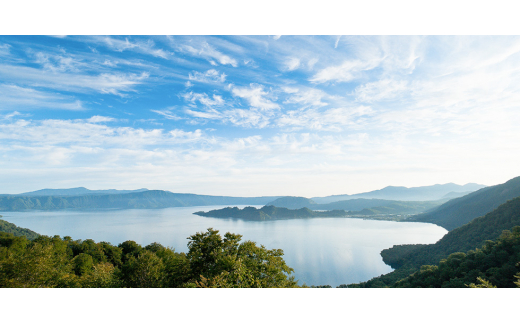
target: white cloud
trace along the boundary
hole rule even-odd
[[[82,102],[71,97],[55,93],[50,93],[37,90],[30,88],[21,87],[16,85],[0,84],[0,110],[4,109],[21,109],[21,110],[46,108],[51,109],[76,110],[84,110]]]
[[[12,47],[8,44],[0,44],[0,56],[5,56],[10,55],[10,47]]]
[[[377,102],[377,101],[393,99],[397,97],[402,94],[409,89],[406,81],[402,80],[383,79],[377,81],[363,84],[357,87],[354,92],[357,101],[366,102]]]
[[[196,103],[197,101],[201,104],[205,106],[211,107],[214,106],[221,106],[225,103],[221,96],[214,94],[212,95],[213,99],[212,99],[205,93],[197,93],[189,92],[182,95],[181,95],[185,100],[190,102],[192,103]]]
[[[298,69],[300,66],[300,59],[293,57],[291,57],[286,60],[284,64],[284,70],[291,71]]]
[[[215,60],[222,65],[230,65],[234,67],[238,66],[237,60],[229,56],[222,53],[214,48],[206,42],[203,42],[196,48],[190,45],[182,45],[178,48],[183,52],[188,53],[195,56],[199,56],[209,61],[212,65],[216,65]]]
[[[149,77],[148,73],[135,74],[131,73],[126,74],[120,73],[115,74],[105,73],[98,75],[73,74],[69,73],[55,72],[50,73],[46,71],[24,66],[0,65],[0,75],[4,80],[16,82],[34,86],[70,91],[79,91],[92,90],[103,93],[107,93],[124,96],[124,92],[128,92],[135,91],[134,87]]]
[[[260,85],[256,84],[251,84],[249,88],[247,87],[233,87],[231,91],[233,95],[247,100],[250,106],[265,111],[280,109],[280,106],[277,104],[264,97],[269,95],[269,93],[264,91],[264,87]]]
[[[111,37],[95,37],[94,40],[99,43],[103,44],[112,49],[121,52],[127,50],[131,50],[153,56],[168,59],[172,54],[162,49],[155,48],[155,43],[150,39],[145,42],[141,41],[132,42],[125,38],[125,40],[122,40]]]
[[[372,108],[364,106],[358,106],[360,107],[342,108],[316,109],[300,109],[286,112],[276,120],[276,124],[280,127],[284,128],[303,129],[334,131],[360,130],[364,124],[364,118],[373,114]]]
[[[307,64],[308,68],[312,70],[314,66],[319,60],[317,58],[313,58],[309,60]]]
[[[41,64],[44,69],[54,72],[64,72],[68,71],[77,72],[79,71],[79,66],[85,66],[86,64],[81,62],[70,56],[66,57],[59,55],[51,55],[43,52],[39,52],[35,54],[36,59],[36,63]]]
[[[337,36],[336,41],[334,46],[335,50],[338,46],[338,44],[341,38],[341,34],[340,36]]]
[[[281,35],[277,35],[273,36],[273,39],[276,40],[280,39]]]
[[[192,81],[207,83],[215,82],[222,83],[225,81],[227,75],[224,73],[219,74],[218,70],[213,69],[211,69],[203,73],[195,71],[193,73],[189,73],[189,80]]]
[[[284,101],[284,103],[305,105],[308,106],[322,107],[328,105],[328,104],[321,101],[324,98],[329,97],[326,93],[320,90],[316,89],[311,89],[303,90],[299,91],[291,88],[284,88],[285,93],[290,93],[294,95],[292,95]]]
[[[174,108],[168,108],[164,110],[149,110],[153,112],[161,115],[168,119],[173,120],[179,120],[183,119],[172,112],[172,109]]]
[[[314,75],[310,80],[311,82],[316,83],[322,83],[331,81],[344,82],[348,82],[358,78],[366,71],[371,70],[377,67],[381,61],[379,58],[375,60],[364,61],[358,60],[352,60],[346,61],[342,64],[337,66],[331,66],[323,69]]]
[[[86,120],[86,122],[92,123],[96,123],[111,122],[117,121],[116,119],[109,117],[96,115]]]

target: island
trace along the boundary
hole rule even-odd
[[[352,218],[383,219],[388,220],[397,220],[401,219],[401,215],[385,215],[375,214],[372,210],[366,209],[359,211],[333,210],[327,211],[314,211],[305,207],[298,209],[290,209],[282,207],[277,207],[270,205],[266,205],[259,209],[252,207],[245,207],[241,209],[237,207],[227,207],[222,209],[218,209],[205,212],[201,211],[195,212],[194,214],[205,217],[224,218],[232,218],[250,221],[262,221],[277,220],[294,219],[317,218],[339,218],[337,217]]]

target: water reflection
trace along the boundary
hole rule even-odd
[[[263,245],[270,249],[276,248],[283,249],[285,254],[284,258],[288,265],[295,269],[295,276],[300,282],[310,285],[330,285],[334,287],[346,283],[356,283],[392,271],[390,267],[383,263],[379,254],[381,250],[396,244],[434,243],[448,231],[434,224],[396,222],[338,218],[318,219],[302,219],[256,222],[228,219],[207,218],[192,214],[196,211],[207,211],[225,206],[189,207],[152,210],[71,211],[41,212],[2,212],[4,220],[46,235],[70,236],[74,239],[92,239],[96,241],[108,241],[115,245],[127,240],[133,240],[144,246],[153,242],[158,242],[166,246],[174,247],[176,251],[187,252],[187,237],[212,227],[222,233],[229,232],[242,234],[244,240],[251,240]]]

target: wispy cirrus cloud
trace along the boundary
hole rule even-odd
[[[394,99],[404,93],[409,89],[407,81],[403,80],[382,79],[377,81],[363,84],[357,87],[354,92],[357,101],[370,103],[377,101]]]
[[[41,91],[30,88],[21,87],[16,85],[0,84],[0,110],[14,109],[21,110],[39,109],[44,108],[70,110],[85,110],[81,101],[69,96]]]
[[[154,40],[149,39],[146,41],[136,41],[132,42],[127,38],[123,39],[125,40],[112,37],[104,36],[90,38],[92,41],[98,44],[103,45],[115,51],[123,52],[124,51],[129,50],[161,58],[168,59],[173,54],[163,49],[157,48],[156,49]]]
[[[227,74],[223,73],[220,74],[217,70],[213,69],[211,69],[204,72],[193,71],[192,73],[189,73],[189,82],[193,81],[205,83],[210,83],[212,82],[223,83],[226,79]]]
[[[360,106],[356,107],[343,107],[323,109],[300,109],[287,112],[277,118],[276,123],[279,127],[293,129],[300,129],[319,130],[334,131],[359,130],[363,128],[365,122],[364,118],[373,114],[373,110],[369,107],[365,106]]]
[[[321,70],[309,79],[310,82],[315,83],[321,83],[334,81],[337,82],[347,82],[352,81],[360,77],[363,72],[371,70],[377,67],[380,63],[382,59],[376,59],[367,61],[357,60],[348,60],[344,62],[340,65],[327,67]]]
[[[144,83],[142,82],[150,76],[145,71],[140,74],[128,73],[104,73],[97,75],[77,74],[73,73],[51,72],[30,67],[25,66],[7,65],[0,64],[0,77],[5,80],[12,82],[17,82],[25,85],[69,91],[96,91],[102,93],[108,93],[121,96],[125,96],[125,92],[131,92],[135,91],[135,86]]]
[[[177,47],[179,51],[195,56],[203,58],[207,60],[211,64],[215,66],[219,64],[224,65],[230,65],[234,67],[238,67],[238,62],[236,59],[222,53],[206,42],[201,43],[196,45],[191,45],[183,44]]]
[[[5,56],[10,55],[10,47],[12,47],[8,44],[0,44],[0,56]]]

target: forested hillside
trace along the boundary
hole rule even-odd
[[[207,232],[197,233],[189,237],[188,253],[178,253],[157,243],[153,243],[144,247],[133,241],[126,241],[116,246],[106,242],[95,242],[91,240],[73,240],[69,237],[58,237],[39,236],[32,241],[23,236],[17,237],[10,233],[0,232],[0,287],[28,287],[32,288],[39,287],[131,287],[135,288],[152,287],[298,287],[291,274],[293,270],[283,261],[283,251],[279,249],[269,250],[250,241],[241,242],[241,235],[228,233],[222,237],[217,231],[210,228]]]
[[[482,216],[498,207],[509,200],[520,196],[520,177],[516,177],[503,184],[484,188],[462,197],[451,200],[431,211],[421,214],[407,220],[409,221],[433,223],[443,227],[450,231],[465,224],[478,217]]]
[[[30,240],[32,240],[39,236],[39,234],[29,229],[19,227],[9,222],[2,220],[0,220],[0,232],[9,233],[13,234],[16,237],[24,236],[28,238]]]
[[[466,253],[460,252],[454,253],[439,262],[438,265],[430,266],[424,266],[417,272],[404,279],[397,282],[391,287],[417,288],[437,288],[441,287],[446,288],[477,287],[497,287],[501,288],[520,287],[520,226],[512,227],[512,232],[508,230],[503,232],[501,236],[495,241],[488,240],[480,249],[472,250]]]
[[[501,205],[495,210],[481,217],[477,218],[465,225],[449,232],[441,239],[437,243],[429,245],[419,245],[397,246],[382,251],[381,254],[385,262],[395,268],[396,270],[388,274],[377,277],[363,283],[350,285],[352,287],[382,287],[389,286],[418,270],[424,265],[435,265],[441,260],[448,257],[451,253],[460,252],[466,252],[473,249],[480,248],[488,240],[496,240],[504,230],[510,230],[516,226],[520,226],[520,197]]]

